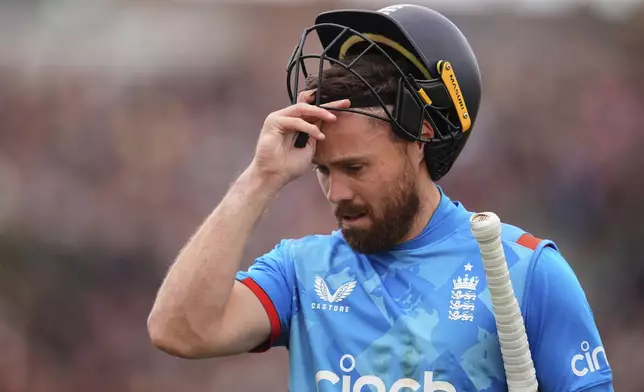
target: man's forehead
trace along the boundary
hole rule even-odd
[[[384,127],[376,126],[366,116],[353,113],[347,113],[345,112],[338,115],[338,120],[334,122],[324,124],[321,130],[326,136],[325,140],[318,142],[314,159],[314,161],[329,160],[333,161],[365,158],[372,154],[377,150],[382,149],[386,143],[390,143],[389,130]]]
[[[325,141],[329,139],[359,139],[363,141],[371,141],[387,135],[388,130],[386,126],[379,126],[378,122],[374,121],[369,117],[364,115],[350,112],[335,111],[334,113],[337,117],[337,120],[333,122],[323,122],[321,130],[327,137]]]

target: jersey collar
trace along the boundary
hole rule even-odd
[[[392,250],[411,250],[427,246],[439,241],[453,233],[468,219],[469,213],[460,202],[451,200],[443,191],[441,187],[436,185],[440,193],[440,201],[434,213],[426,226],[420,234],[412,239],[396,245]]]

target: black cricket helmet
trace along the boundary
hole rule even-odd
[[[287,87],[290,101],[296,104],[301,73],[306,79],[310,76],[304,60],[319,59],[315,105],[322,105],[333,99],[322,99],[322,73],[325,62],[335,66],[341,66],[362,81],[371,99],[352,99],[352,107],[347,109],[333,109],[359,113],[389,122],[397,135],[409,141],[423,141],[426,164],[432,180],[437,181],[449,171],[468,139],[478,113],[481,96],[481,80],[477,60],[466,38],[456,25],[440,13],[421,6],[411,5],[392,5],[376,11],[358,10],[339,10],[322,13],[315,19],[315,25],[305,29],[288,63],[287,70]],[[384,95],[380,93],[352,68],[367,53],[381,55],[383,61],[391,62],[399,74],[397,93]],[[315,30],[322,46],[322,52],[318,54],[303,53],[305,42],[310,33]],[[434,131],[433,138],[421,137],[422,127],[425,120],[430,123]],[[360,108],[381,106],[387,117],[380,116]],[[306,134],[301,133],[296,140],[296,147],[303,147],[307,140]],[[332,97],[338,99],[352,97]]]

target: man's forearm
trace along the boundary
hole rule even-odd
[[[160,289],[148,322],[150,330],[157,328],[165,329],[167,333],[184,335],[202,335],[207,330],[216,326],[221,317],[234,282],[234,276],[240,266],[240,261],[249,235],[270,201],[274,198],[281,186],[260,175],[249,168],[235,182],[219,205],[205,221],[182,250],[167,275]]]

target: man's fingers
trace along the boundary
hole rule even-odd
[[[334,114],[323,108],[308,104],[304,103],[299,103],[291,106],[274,113],[280,116],[289,117],[303,117],[314,118],[318,120],[325,121],[332,121],[336,120],[336,116]]]
[[[298,103],[304,103],[313,104],[315,100],[315,95],[316,89],[311,90],[306,90],[300,93],[298,97]],[[318,107],[327,108],[350,108],[350,100],[348,99],[339,100],[330,102],[322,104]]]
[[[318,140],[322,140],[326,137],[320,130],[321,122],[331,122],[337,120],[337,116],[328,110],[350,108],[350,101],[347,99],[326,103],[324,108],[301,102],[278,111],[271,114],[267,119],[271,119],[277,123],[280,128],[286,131],[299,131],[310,135]],[[300,93],[297,100],[304,99],[302,100],[312,99],[313,89]]]
[[[346,109],[350,108],[351,104],[351,103],[349,99],[344,99],[340,100],[331,102],[321,105],[321,107],[329,109],[337,108],[338,109]]]
[[[299,93],[297,100],[298,103],[310,103],[314,101],[315,93],[318,89],[313,89],[311,90],[305,90]]]
[[[303,132],[313,137],[318,140],[323,140],[325,136],[316,125],[310,123],[301,118],[295,117],[282,117],[277,120],[277,124],[282,130],[292,132]]]

